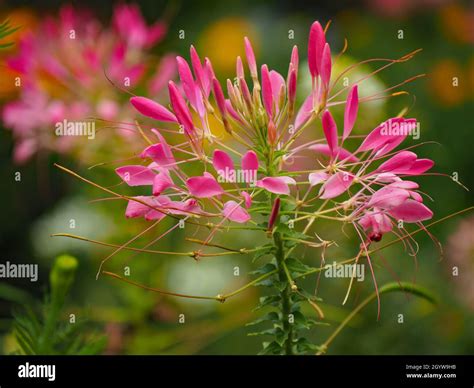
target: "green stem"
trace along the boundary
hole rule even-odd
[[[291,312],[291,286],[288,280],[285,270],[285,266],[284,262],[285,258],[284,246],[279,232],[275,232],[273,235],[275,245],[277,249],[275,256],[276,258],[278,270],[279,281],[286,283],[285,287],[280,293],[282,311],[281,309],[282,316],[281,318],[284,332],[288,334],[284,346],[285,351],[284,355],[293,355],[293,347],[294,335],[293,326],[289,319]]]

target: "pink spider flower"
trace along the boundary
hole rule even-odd
[[[211,61],[206,57],[203,63],[194,47],[190,48],[190,65],[181,55],[176,58],[180,85],[169,82],[169,94],[170,106],[165,106],[145,97],[133,97],[130,102],[141,114],[159,121],[178,125],[187,140],[175,150],[192,157],[186,161],[198,161],[205,167],[202,175],[188,177],[172,155],[171,149],[160,135],[161,142],[147,148],[142,155],[153,159],[154,163],[166,168],[166,173],[151,166],[141,167],[146,173],[148,185],[153,185],[153,192],[161,195],[161,190],[156,190],[155,186],[177,192],[183,199],[193,197],[199,200],[211,199],[218,214],[237,222],[249,222],[251,218],[242,206],[250,207],[252,198],[259,189],[275,195],[291,195],[291,187],[298,184],[294,177],[280,172],[274,157],[276,153],[292,155],[307,147],[290,147],[304,128],[321,116],[326,143],[313,144],[306,148],[329,157],[329,162],[325,169],[310,174],[308,178],[310,187],[323,183],[319,196],[322,199],[332,199],[348,191],[352,184],[363,184],[364,190],[352,202],[359,203],[361,197],[370,198],[364,191],[376,192],[371,186],[382,185],[379,177],[390,172],[398,179],[397,174],[419,175],[432,166],[428,161],[407,155],[398,154],[372,172],[367,172],[369,167],[400,144],[404,136],[383,137],[380,133],[381,127],[376,128],[353,154],[342,145],[350,135],[356,119],[359,103],[357,83],[351,87],[345,104],[344,127],[340,143],[336,124],[328,108],[334,104],[330,102],[330,83],[332,71],[331,50],[319,21],[311,26],[308,47],[308,63],[313,82],[312,91],[300,108],[295,108],[299,55],[296,45],[292,50],[286,79],[281,74],[264,64],[259,69],[251,43],[248,39],[244,39],[245,51],[249,74],[253,84],[252,89],[247,82],[245,71],[241,57],[236,58],[236,81],[226,80],[227,98],[213,71]],[[236,169],[227,146],[214,134],[208,123],[209,115],[217,115],[223,127],[245,151],[230,150],[234,155],[241,155],[241,170],[258,171],[260,176],[254,183],[250,194],[249,181],[231,182],[231,189],[226,190],[221,183],[222,170],[235,175]],[[401,214],[405,206],[415,209],[422,207],[420,197],[416,197],[418,205],[412,205],[408,198],[400,209],[392,209],[392,214]],[[204,145],[205,141],[214,147],[213,158],[207,156]],[[415,123],[412,119],[394,118],[392,122],[410,124]],[[164,149],[168,152],[169,162],[167,166],[162,165]],[[361,225],[377,230],[372,223],[361,221]],[[158,159],[151,154],[150,149],[159,150],[160,155]],[[217,175],[209,173],[207,163],[212,164]],[[367,159],[360,159],[359,154],[371,153]],[[289,123],[293,123],[291,132],[284,129]],[[360,166],[359,171],[352,172],[352,165]],[[240,215],[232,217],[231,206]],[[369,215],[370,204],[364,211]],[[259,167],[259,158],[265,161]],[[276,165],[267,162],[272,159]],[[252,167],[248,167],[250,158]]]

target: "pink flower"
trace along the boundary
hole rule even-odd
[[[164,61],[156,67],[157,71],[146,85],[147,51],[164,37],[167,27],[161,22],[148,26],[136,5],[120,4],[114,10],[112,26],[103,26],[90,12],[80,11],[70,6],[62,6],[57,17],[46,16],[32,32],[23,35],[18,45],[18,52],[6,59],[7,67],[19,73],[22,82],[19,97],[6,105],[2,112],[2,118],[6,127],[12,129],[15,141],[20,149],[16,161],[26,162],[35,152],[46,151],[64,153],[77,151],[76,145],[81,143],[78,137],[57,135],[54,130],[57,123],[64,121],[92,121],[96,118],[112,122],[116,129],[120,123],[133,123],[133,110],[128,102],[127,95],[119,87],[133,91],[138,86],[144,87],[153,96],[157,96],[176,71],[176,66],[164,57]],[[163,107],[160,112],[155,111],[159,104],[136,96],[131,102],[145,115],[175,122],[174,116]],[[94,147],[112,151],[109,140],[110,136],[98,136],[94,139],[101,147]],[[135,129],[132,125],[126,128],[120,127],[118,132],[128,139]],[[163,85],[160,75],[167,78]],[[27,153],[24,144],[29,144]]]
[[[306,185],[308,190],[304,198],[317,186],[316,199],[331,203],[346,214],[344,220],[359,226],[368,235],[368,241],[377,241],[393,229],[394,222],[420,222],[432,217],[432,213],[424,204],[416,183],[402,178],[423,174],[433,166],[432,160],[419,158],[413,151],[397,149],[417,123],[415,119],[392,118],[382,123],[370,132],[353,152],[343,147],[356,124],[359,107],[359,88],[357,84],[348,86],[344,110],[343,128],[340,132],[330,110],[335,103],[331,94],[332,63],[331,50],[320,23],[315,22],[311,27],[308,45],[308,62],[310,75],[313,79],[312,90],[300,107],[296,109],[297,80],[299,61],[297,46],[292,50],[286,79],[263,63],[259,77],[255,55],[250,41],[245,37],[244,47],[252,84],[247,83],[241,57],[236,58],[236,81],[226,80],[227,97],[213,70],[211,61],[207,58],[202,62],[194,47],[190,47],[190,64],[181,56],[176,57],[180,83],[169,82],[169,97],[171,109],[144,97],[133,97],[131,101],[136,110],[145,116],[183,128],[187,140],[174,150],[158,132],[159,142],[146,148],[140,156],[153,160],[149,166],[124,166],[116,171],[123,179],[127,173],[129,185],[150,185],[154,197],[164,197],[170,192],[179,197],[181,205],[191,197],[204,208],[206,204],[218,211],[207,216],[219,216],[226,220],[244,224],[251,221],[252,206],[261,191],[277,195],[278,205],[287,196],[296,203],[300,202],[292,196],[292,187],[297,187],[298,192]],[[300,157],[299,153],[308,149],[317,156],[319,169],[304,175],[286,173],[283,167],[288,159]],[[291,148],[298,135],[317,118],[321,120],[324,138]],[[247,149],[233,150],[230,145],[223,143],[208,124],[210,115],[214,115],[226,131]],[[188,176],[180,167],[180,163],[198,162],[204,167],[202,175]],[[186,160],[175,159],[176,151],[190,158]],[[147,211],[147,218],[162,216]],[[212,165],[217,175],[210,174],[208,165]],[[241,155],[239,164],[232,154]],[[138,208],[145,211],[141,206],[133,204],[132,209]],[[391,131],[392,127],[404,129],[400,131]],[[293,132],[286,130],[289,123]],[[210,100],[211,89],[215,99]]]
[[[113,22],[114,27],[120,36],[133,48],[139,49],[151,47],[163,39],[167,31],[167,25],[160,21],[151,26],[148,26],[143,18],[137,5],[135,4],[119,4],[114,11]]]
[[[235,222],[240,223],[245,223],[251,219],[251,218],[247,211],[243,208],[236,202],[232,200],[230,200],[224,204],[223,213],[224,216],[228,219]]]
[[[220,195],[224,193],[223,189],[212,175],[206,172],[203,176],[193,177],[189,178],[186,182],[186,184],[191,194],[192,195],[198,198],[207,198]]]

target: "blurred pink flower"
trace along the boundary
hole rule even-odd
[[[163,39],[166,32],[166,25],[160,21],[151,26],[147,25],[136,5],[123,4],[117,6],[114,11],[112,27],[102,26],[90,13],[67,6],[61,7],[58,17],[47,16],[36,30],[22,37],[15,55],[7,59],[7,66],[18,73],[21,84],[18,98],[5,104],[2,115],[5,126],[13,131],[15,143],[14,160],[19,163],[27,161],[35,152],[44,149],[55,152],[68,152],[76,143],[73,137],[64,140],[55,134],[55,124],[64,120],[72,121],[101,119],[112,122],[117,127],[119,122],[130,122],[130,127],[119,131],[122,135],[128,135],[134,131],[132,112],[123,89],[133,90],[145,84],[149,94],[157,98],[166,85],[168,80],[174,77],[176,66],[166,55],[154,70],[148,67],[149,57],[148,49]]]

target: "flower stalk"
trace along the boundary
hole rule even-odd
[[[293,343],[295,339],[294,337],[293,324],[291,319],[292,309],[291,292],[292,294],[292,285],[289,281],[287,275],[287,270],[285,266],[285,251],[283,241],[279,232],[274,232],[273,238],[276,249],[275,257],[276,259],[278,270],[278,281],[286,285],[280,290],[281,306],[281,322],[283,330],[286,335],[286,339],[285,339],[282,347],[285,355],[294,355]]]

